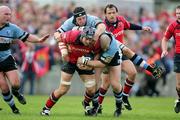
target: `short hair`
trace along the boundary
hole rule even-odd
[[[110,4],[106,5],[106,6],[104,10],[105,15],[107,11],[107,8],[115,8],[116,10],[116,12],[118,12],[118,8],[114,5],[113,4]]]
[[[176,9],[180,9],[180,5],[179,4],[176,8]]]

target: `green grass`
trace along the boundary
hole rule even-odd
[[[0,120],[112,120],[116,119],[125,120],[180,120],[180,114],[176,114],[173,110],[174,102],[174,98],[168,98],[164,97],[158,98],[138,97],[139,98],[135,97],[130,98],[131,103],[134,110],[130,111],[124,110],[122,116],[118,118],[113,117],[113,113],[115,109],[114,102],[114,97],[106,97],[103,106],[103,114],[96,117],[88,117],[84,116],[84,114],[81,103],[83,97],[77,96],[65,96],[61,99],[58,102],[51,111],[51,115],[49,117],[40,115],[40,112],[45,103],[46,99],[47,101],[48,96],[26,96],[27,101],[27,105],[22,105],[17,102],[17,100],[15,100],[18,107],[20,109],[21,115],[15,115],[12,113],[10,109],[4,101],[0,97],[0,107],[4,109],[0,111]]]

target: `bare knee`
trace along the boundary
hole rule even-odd
[[[128,75],[128,79],[133,81],[134,83],[137,73],[137,71],[134,71],[127,74]]]
[[[85,79],[84,84],[86,88],[86,92],[91,95],[94,95],[96,91],[96,83],[95,79],[88,79],[90,80],[86,80]]]

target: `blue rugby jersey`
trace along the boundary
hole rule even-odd
[[[73,20],[74,20],[74,16],[72,16],[72,17],[66,20],[57,30],[57,31],[61,32],[65,32],[71,30],[75,27],[79,25],[77,25],[75,24]],[[101,19],[95,16],[89,15],[87,14],[86,22],[85,26],[88,26],[96,28],[96,27],[99,23],[103,23]]]
[[[10,23],[8,23],[1,28],[0,29],[0,62],[4,61],[7,57],[11,55],[10,45],[13,41],[18,40],[22,40],[24,42],[28,37],[29,35],[30,34],[24,31],[19,27],[17,25]]]
[[[118,43],[118,42],[115,38],[111,33],[106,32],[102,34],[109,34],[110,38],[111,36],[111,41],[108,49],[107,50],[102,52],[100,58],[100,59],[102,62],[107,64],[111,62],[111,61],[114,57],[117,52],[119,52],[120,57],[119,62],[121,62],[121,58],[122,56],[121,52],[119,48],[119,44],[121,43]]]

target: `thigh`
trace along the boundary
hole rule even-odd
[[[121,76],[120,78],[121,72],[121,65],[117,66],[111,66],[109,70],[109,77],[110,75],[109,79],[110,77],[110,82],[112,87],[115,92],[120,92],[122,88],[120,82]]]
[[[180,73],[176,73],[176,84],[177,88],[179,88],[180,90]]]
[[[70,82],[72,78],[73,74],[70,74],[66,72],[62,71],[61,72],[61,83],[62,81],[69,82]]]
[[[120,81],[121,69],[121,65],[117,65],[119,66],[111,66],[109,69],[109,78],[111,82],[116,82],[116,83]]]
[[[15,83],[19,83],[20,82],[19,77],[19,75],[18,70],[11,70],[13,71],[9,71],[5,73],[5,74],[7,78],[10,82],[10,83],[14,85]]]
[[[175,54],[174,57],[174,72],[179,73],[180,73],[180,54]]]

